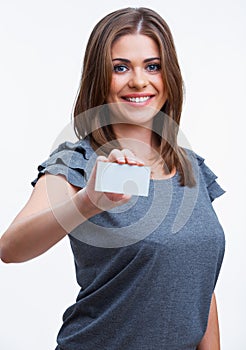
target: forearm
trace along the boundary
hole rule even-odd
[[[0,257],[5,262],[23,262],[42,254],[64,237],[64,236],[86,220],[99,212],[99,210],[92,204],[84,190],[81,190],[68,200],[44,210],[31,215],[15,222],[10,226],[1,238],[0,243]]]
[[[202,339],[197,348],[197,350],[220,350],[220,341],[219,326],[216,299],[214,292],[212,296],[211,302],[208,320],[207,328],[205,333]]]
[[[111,209],[116,206],[122,205],[129,201],[130,196],[116,193],[106,193],[95,191],[96,166],[98,161],[116,161],[118,156],[120,160],[123,156],[118,154],[116,149],[109,158],[103,157],[98,157],[85,189],[79,190],[67,182],[64,176],[46,174],[42,176],[36,185],[31,197],[25,206],[1,238],[0,241],[0,258],[5,262],[22,262],[33,258],[43,253],[64,237],[68,233],[88,219],[97,214],[103,211]]]

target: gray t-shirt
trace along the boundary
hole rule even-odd
[[[75,303],[66,310],[63,316],[63,324],[59,332],[57,341],[61,350],[195,350],[206,329],[211,298],[215,287],[223,259],[225,244],[224,234],[211,203],[214,199],[224,193],[216,181],[216,175],[205,165],[204,159],[187,149],[195,174],[197,185],[193,188],[179,186],[179,173],[166,180],[150,180],[149,197],[133,196],[130,202],[122,206],[95,216],[72,231],[69,236],[74,256],[77,280],[81,288]],[[96,157],[87,139],[74,143],[66,142],[62,144],[51,154],[50,158],[38,167],[39,177],[46,173],[65,175],[69,183],[81,188],[85,186]],[[31,183],[35,187],[38,178]]]

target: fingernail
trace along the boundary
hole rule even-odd
[[[132,163],[136,164],[137,162],[135,159],[127,158],[128,163]]]
[[[117,162],[120,163],[125,163],[125,158],[123,157],[121,158],[117,158]]]

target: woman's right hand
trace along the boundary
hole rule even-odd
[[[0,240],[0,258],[5,262],[22,262],[33,258],[43,253],[55,244],[76,227],[91,217],[101,212],[126,203],[132,197],[122,194],[97,192],[95,189],[96,170],[98,161],[112,162],[116,162],[120,164],[141,165],[144,163],[139,160],[128,150],[113,150],[108,157],[98,157],[89,179],[86,187],[82,189],[71,185],[62,175],[58,175],[44,174],[37,183],[28,201],[22,210],[18,214]]]
[[[108,158],[101,156],[97,157],[97,159],[92,171],[86,187],[85,189],[88,196],[93,205],[102,211],[105,211],[124,204],[128,202],[131,197],[130,195],[95,191],[95,181],[96,177],[97,165],[99,161],[108,162],[114,162],[119,164],[123,164],[143,166],[145,164],[141,160],[136,157],[130,150],[126,149],[121,150],[115,149],[109,153]]]

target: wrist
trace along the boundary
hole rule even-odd
[[[102,212],[93,202],[87,192],[86,187],[76,193],[73,199],[75,203],[75,204],[82,215],[87,219],[88,219],[93,216]]]

